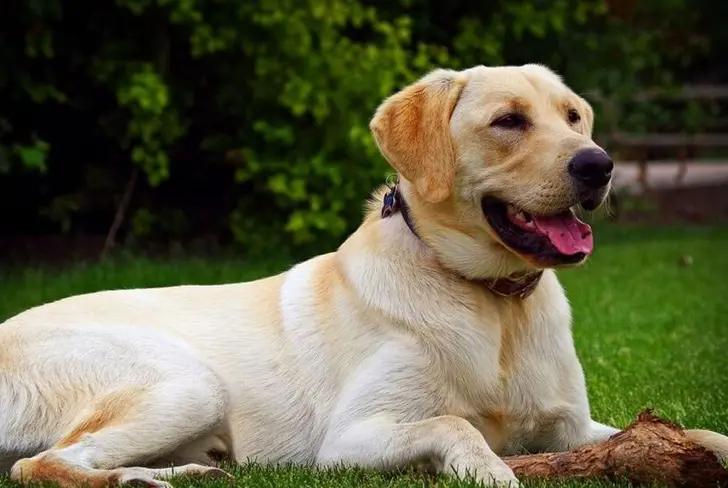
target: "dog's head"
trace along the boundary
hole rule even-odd
[[[593,247],[591,229],[574,215],[572,208],[579,205],[591,211],[599,206],[607,195],[611,178],[612,160],[591,138],[593,112],[587,102],[568,88],[556,74],[538,64],[518,67],[477,67],[463,71],[437,70],[385,100],[378,109],[370,125],[382,153],[400,175],[418,232],[448,266],[468,277],[503,276],[528,269],[578,264],[586,259]]]

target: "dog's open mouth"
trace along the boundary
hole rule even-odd
[[[543,265],[573,264],[581,261],[593,251],[593,239],[591,227],[577,218],[570,208],[553,215],[533,215],[512,205],[492,197],[485,197],[482,201],[482,208],[488,222],[504,244],[511,249]]]

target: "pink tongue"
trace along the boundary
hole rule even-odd
[[[548,216],[533,216],[534,223],[539,232],[546,236],[559,252],[565,255],[571,255],[579,253],[591,254],[593,247],[593,238],[591,229],[589,225],[584,223],[574,216],[572,212],[568,211],[558,215]]]

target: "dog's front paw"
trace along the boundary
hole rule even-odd
[[[450,466],[455,475],[461,479],[472,479],[488,487],[509,488],[517,488],[521,485],[512,470],[500,459],[496,458],[487,460],[463,459],[453,461]]]
[[[475,479],[486,486],[493,486],[499,488],[516,488],[520,487],[520,483],[511,469],[501,461],[499,466],[488,466],[481,477],[480,472],[476,472]]]

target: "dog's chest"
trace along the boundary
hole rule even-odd
[[[505,309],[498,317],[485,317],[478,328],[495,332],[481,341],[462,344],[462,364],[475,364],[476,368],[463,368],[455,375],[457,391],[450,396],[452,403],[450,413],[465,417],[481,431],[496,452],[514,452],[524,449],[542,449],[546,447],[544,439],[551,439],[560,436],[562,430],[572,422],[580,422],[588,409],[582,371],[574,350],[569,321],[569,311],[565,299],[559,300],[558,294],[548,308],[539,310]]]

